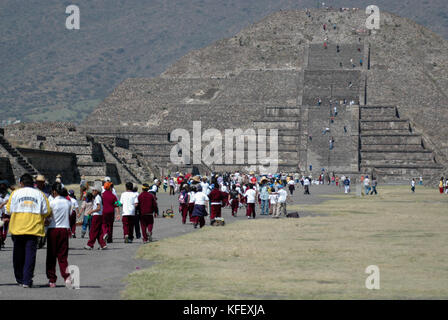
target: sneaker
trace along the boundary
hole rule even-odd
[[[124,243],[129,243],[129,240],[128,235],[125,235]]]
[[[108,237],[108,234],[107,233],[103,235],[103,240],[106,241],[107,241]]]
[[[132,239],[128,239],[128,243],[133,243],[133,240]]]
[[[247,215],[247,219],[250,219],[252,217],[248,216]]]
[[[70,277],[68,277],[65,281],[65,285],[67,289],[71,289],[73,288],[72,283],[72,281]]]
[[[32,287],[31,283],[30,285],[27,285],[23,284],[22,287],[25,288],[31,288]]]
[[[73,233],[72,238],[76,238],[76,234],[74,234]]]
[[[148,242],[148,241],[143,240],[143,244],[149,243]]]
[[[83,249],[89,250],[93,250],[93,247],[91,247],[87,245],[83,247],[85,248]]]
[[[148,236],[148,242],[152,242],[152,232],[150,232]]]
[[[106,250],[108,248],[106,244],[105,246],[97,248],[99,249],[97,250]]]
[[[56,283],[50,282],[49,282],[48,286],[51,288],[56,288]]]

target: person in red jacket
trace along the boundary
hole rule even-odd
[[[113,243],[113,225],[115,217],[115,213],[118,208],[118,200],[116,196],[112,192],[112,183],[107,182],[103,185],[105,190],[102,195],[103,209],[102,220],[103,218],[102,231],[102,236],[104,240],[108,243]]]
[[[138,206],[140,213],[140,220],[143,239],[143,243],[147,243],[148,241],[152,241],[152,234],[154,222],[154,213],[157,207],[157,204],[155,196],[152,193],[148,192],[150,188],[148,184],[143,184],[142,191],[138,197]]]
[[[179,196],[179,210],[182,216],[182,224],[186,224],[186,219],[188,214],[189,204],[189,188],[187,184],[184,184],[181,188],[181,192]]]
[[[210,223],[213,224],[215,220],[216,219],[214,218],[221,217],[221,212],[223,196],[222,192],[219,190],[219,186],[217,182],[214,183],[213,189],[208,196],[210,201],[210,206],[211,204],[210,210],[211,214],[210,215]]]

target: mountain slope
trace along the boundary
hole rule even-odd
[[[30,0],[26,2],[13,0],[3,0],[0,4],[0,68],[1,72],[0,83],[0,120],[17,119],[24,121],[60,120],[81,121],[121,82],[130,77],[153,77],[161,73],[178,59],[193,49],[199,49],[219,39],[232,36],[245,27],[273,12],[284,9],[316,7],[317,2],[313,0],[232,0],[228,1],[206,0],[178,0],[174,1],[158,0],[145,1],[139,0],[115,0],[77,1],[81,14],[81,30],[65,30],[65,9],[72,1],[46,1]],[[382,9],[413,19],[448,38],[448,10],[444,0],[424,1],[412,0],[391,3],[385,0],[380,0],[375,3]],[[350,1],[326,1],[326,5],[364,8],[371,3],[367,1],[354,0]]]

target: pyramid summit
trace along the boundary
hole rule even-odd
[[[312,9],[304,11],[281,11],[271,15],[241,31],[233,37],[218,41],[202,49],[192,51],[175,63],[158,77],[150,79],[128,79],[121,83],[76,130],[94,137],[116,136],[129,140],[129,149],[160,168],[172,166],[169,153],[177,143],[169,140],[170,134],[174,129],[184,129],[192,133],[193,121],[201,121],[202,130],[214,128],[223,132],[227,129],[278,130],[278,148],[279,170],[291,172],[324,169],[336,172],[374,172],[382,178],[400,177],[435,176],[447,168],[448,150],[447,134],[448,112],[447,100],[448,78],[448,42],[436,34],[410,20],[382,11],[379,30],[372,31],[366,28],[366,9]],[[217,171],[243,169],[242,165],[215,164],[210,168]]]

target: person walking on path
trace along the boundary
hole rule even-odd
[[[367,195],[369,194],[370,188],[370,180],[368,176],[366,175],[363,181],[365,192],[364,194]]]
[[[93,197],[94,197],[92,209],[86,213],[92,216],[88,242],[84,249],[88,250],[92,250],[96,241],[98,241],[101,250],[107,249],[107,245],[103,238],[102,233],[102,222],[103,224],[102,211],[103,208],[101,194],[101,189],[95,186],[92,190]]]
[[[377,192],[377,179],[374,177],[373,176],[371,184],[372,190],[370,193],[370,195],[373,195],[375,192],[375,195],[379,194]]]
[[[33,178],[30,174],[23,174],[20,179],[20,188],[16,190],[10,195],[6,208],[6,213],[7,217],[5,219],[10,221],[10,232],[12,236],[13,244],[13,262],[14,272],[17,283],[25,288],[30,288],[32,285],[34,273],[36,258],[38,237],[45,237],[45,219],[51,215],[51,208],[48,200],[44,193],[37,189],[33,188],[34,183]]]
[[[194,203],[194,207],[192,215],[194,219],[194,228],[200,227],[201,229],[205,224],[205,218],[208,214],[206,209],[206,205],[210,202],[208,197],[203,190],[201,185],[197,185],[197,191],[195,194]]]
[[[181,188],[181,192],[180,192],[178,200],[179,200],[179,210],[181,214],[182,218],[182,224],[186,224],[187,214],[188,216],[189,202],[189,188],[187,184],[184,184]]]
[[[214,185],[213,183],[213,188],[208,197],[210,201],[210,224],[214,224],[215,218],[220,217],[221,217],[222,205],[223,195],[219,188],[219,185],[216,180]]]
[[[73,206],[72,201],[68,199],[68,192],[59,182],[52,185],[52,195],[54,199],[49,203],[52,211],[52,215],[48,220],[49,222],[47,234],[46,274],[49,281],[49,287],[55,288],[57,279],[56,272],[56,262],[58,262],[61,275],[65,282],[66,287],[70,289],[72,286],[72,281],[70,275],[67,271],[68,265],[69,239],[72,234],[72,230],[70,226],[70,215],[72,214]]]
[[[261,208],[261,215],[269,215],[269,200],[268,183],[267,185],[268,179],[265,177],[263,177],[260,182],[261,184],[260,190]]]
[[[413,178],[411,182],[411,190],[414,194],[415,190],[415,179]]]
[[[141,237],[140,217],[140,210],[138,206],[136,208],[134,219],[134,223],[135,235],[136,239],[140,239]],[[136,195],[138,199],[139,194],[137,185],[133,187],[133,191]]]
[[[102,217],[103,218],[102,229],[103,234],[102,235],[103,239],[108,243],[113,243],[113,225],[115,218],[115,212],[119,216],[118,200],[117,196],[112,192],[112,183],[107,182],[103,185],[105,190],[102,194],[102,204],[103,208]]]
[[[170,177],[169,180],[170,195],[174,195],[175,194],[174,189],[175,189],[175,185],[174,178],[172,177]]]
[[[439,182],[439,190],[440,194],[443,194],[444,190],[444,179],[442,176]]]
[[[133,185],[131,182],[127,182],[125,186],[126,186],[126,191],[121,194],[120,201],[122,205],[122,219],[124,242],[127,243],[132,243],[134,236],[133,237],[135,214],[136,208],[138,205],[138,194],[133,192]]]
[[[240,199],[240,191],[239,193],[235,184],[233,186],[232,184],[232,189],[229,194],[229,203],[231,204],[231,208],[232,216],[236,217],[238,211]]]
[[[350,191],[350,178],[348,177],[346,177],[343,183],[344,183],[345,194],[348,194]]]
[[[305,177],[304,182],[304,194],[306,195],[310,195],[309,186],[310,188],[310,179],[309,177]]]
[[[188,194],[188,209],[189,221],[194,224],[194,220],[192,216],[193,211],[194,207],[194,198],[196,190],[196,186],[194,185],[193,184],[190,188],[190,192]]]
[[[82,238],[84,238],[88,228],[90,233],[90,229],[92,217],[93,216],[86,214],[93,209],[93,196],[91,192],[88,192],[85,196],[83,200],[81,205],[80,214],[83,218],[82,222],[81,237]]]
[[[246,215],[249,220],[252,217],[254,220],[256,215],[255,210],[255,203],[257,198],[257,194],[256,190],[253,189],[253,185],[251,184],[249,184],[247,189],[244,195],[245,196],[247,200],[246,201],[247,205],[246,210]]]
[[[280,185],[279,188],[278,193],[277,191],[278,196],[277,205],[276,203],[277,208],[274,216],[272,217],[275,218],[279,218],[282,214],[283,213],[286,217],[287,212],[286,205],[287,197],[287,193],[284,189],[282,185]]]
[[[154,222],[154,214],[157,209],[157,202],[155,197],[149,190],[150,188],[148,184],[143,184],[142,189],[142,193],[138,197],[138,208],[139,206],[141,216],[140,217],[141,228],[143,239],[143,243],[152,242],[152,237]]]
[[[292,196],[295,189],[295,183],[293,179],[292,179],[288,182],[288,186],[290,193],[291,197]]]
[[[72,207],[69,219],[70,224],[71,236],[72,238],[76,238],[76,224],[77,218],[79,215],[79,207],[78,202],[76,198],[74,190],[69,190],[67,198],[70,202],[72,206]]]

